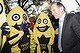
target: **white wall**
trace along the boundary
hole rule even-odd
[[[61,0],[64,6],[65,6],[68,13],[72,11],[78,11],[76,10],[79,6],[76,2],[75,0],[74,0]],[[80,3],[80,0],[77,1]]]

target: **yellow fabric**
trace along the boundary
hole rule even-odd
[[[2,6],[3,9],[1,14],[0,15],[0,28],[5,21],[6,23],[6,20],[5,9],[4,5],[3,0],[0,0],[0,2]],[[0,10],[1,10],[1,9],[0,8]]]
[[[2,44],[1,51],[6,41],[6,36],[3,35]]]
[[[43,34],[46,38],[50,37],[50,40],[48,44],[51,45],[54,43],[54,39],[55,33],[54,28],[53,28],[50,20],[48,16],[48,15],[43,12],[41,12],[41,13],[37,19],[37,20],[34,27],[33,33],[35,42],[38,44],[39,44],[39,42],[37,38],[38,36],[40,38]],[[46,25],[50,27],[44,32],[42,32],[38,31],[37,27],[39,26],[40,27],[46,26]],[[48,23],[46,24],[43,23],[43,19],[45,19],[45,17],[48,21]],[[39,25],[38,23],[38,19],[41,19],[41,23]]]
[[[0,27],[1,28],[2,25],[4,25],[2,24],[6,22],[6,17],[4,4],[3,0],[0,0],[0,7],[1,5],[0,11],[1,9],[0,14]],[[1,38],[2,34],[1,36],[2,32],[1,31],[2,31],[0,28],[0,37],[1,39],[0,40],[0,44],[3,44],[1,45],[0,46],[1,48],[0,49],[2,49],[4,45],[4,44],[6,41],[6,36],[3,35],[3,38]],[[1,11],[2,11],[2,12],[1,13]]]
[[[2,34],[1,36],[2,32],[1,27],[0,29],[0,49],[1,51],[2,39]]]
[[[54,28],[53,28],[49,18],[48,15],[43,12],[41,12],[41,13],[37,19],[37,20],[34,27],[33,33],[34,41],[38,44],[37,47],[37,53],[41,53],[41,49],[40,51],[41,47],[40,49],[40,44],[38,40],[38,36],[40,38],[43,34],[46,38],[50,38],[50,40],[47,46],[49,51],[49,53],[51,53],[51,46],[54,42],[54,38],[55,34]],[[47,24],[43,23],[44,21],[44,19],[48,20]],[[42,29],[43,30],[45,31],[41,31],[36,28],[41,27]],[[43,29],[47,27],[44,26],[46,26],[50,27],[46,30]],[[41,18],[40,22],[41,21],[39,24],[39,18],[40,20]],[[45,53],[45,51],[42,52]],[[45,22],[46,22],[46,21],[45,20]],[[44,40],[43,39],[43,41],[44,41]]]
[[[11,53],[20,53],[20,49],[16,46],[18,46],[18,42],[16,45],[11,48]]]
[[[16,35],[16,34],[20,34],[18,36],[9,41],[8,41],[11,45],[15,43],[23,36],[24,32],[22,30],[18,30],[12,26],[16,25],[14,24],[20,25],[21,25],[21,24],[23,20],[23,15],[24,13],[27,17],[28,19],[28,16],[27,15],[21,7],[17,6],[18,7],[13,8],[9,13],[7,16],[8,26],[9,24],[10,30],[10,34],[9,38],[10,38]],[[12,53],[16,52],[14,53],[20,53],[20,49],[19,49],[17,44],[18,44],[18,43],[12,47],[11,49]],[[14,19],[13,21],[13,16],[14,14],[18,14],[20,18],[20,19],[15,21]],[[17,47],[17,51],[16,49]],[[20,27],[20,26],[19,25],[19,27]]]

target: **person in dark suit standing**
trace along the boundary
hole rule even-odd
[[[51,9],[52,15],[56,18],[54,19],[59,19],[59,31],[58,42],[58,46],[60,53],[80,53],[80,15],[78,14],[73,14],[69,13],[67,14],[65,10],[65,8],[63,4],[59,2],[55,2],[51,5]]]

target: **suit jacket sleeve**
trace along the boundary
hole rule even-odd
[[[80,15],[78,14],[77,14],[73,16],[72,21],[72,28],[74,32],[77,36],[79,39],[80,37]]]

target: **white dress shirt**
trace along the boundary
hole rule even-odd
[[[64,13],[60,19],[59,17],[59,32],[58,43],[58,47],[61,53],[62,51],[61,42],[62,32],[63,24],[66,13]]]

